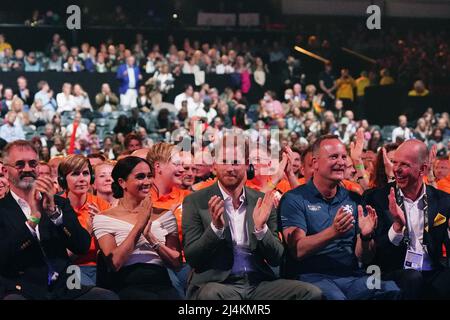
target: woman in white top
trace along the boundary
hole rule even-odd
[[[181,248],[178,235],[176,219],[171,211],[157,211],[152,209],[152,203],[149,195],[153,177],[150,166],[146,160],[134,156],[130,156],[118,161],[112,172],[114,197],[119,198],[118,206],[108,210],[94,217],[93,230],[103,254],[114,271],[111,275],[112,289],[117,292],[121,299],[179,299],[179,296],[171,283],[167,268],[178,269],[181,265]]]

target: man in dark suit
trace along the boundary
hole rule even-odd
[[[67,249],[76,254],[84,254],[88,251],[90,243],[90,237],[88,232],[82,228],[68,200],[55,195],[52,180],[47,177],[38,177],[37,169],[39,162],[37,153],[34,147],[29,141],[18,140],[4,147],[4,164],[7,169],[8,179],[10,183],[10,190],[0,202],[0,281],[3,287],[0,295],[0,299],[117,299],[116,295],[105,289],[79,286],[79,270],[77,277],[76,265],[69,269],[71,263],[67,253]]]
[[[293,280],[277,279],[271,268],[279,265],[284,249],[278,236],[276,214],[273,209],[274,193],[263,194],[245,187],[247,166],[245,161],[248,157],[248,145],[241,139],[231,134],[225,136],[220,143],[216,155],[216,161],[214,165],[218,180],[214,185],[187,196],[183,203],[182,225],[184,249],[186,260],[194,270],[189,285],[187,297],[193,299],[321,299],[321,291],[312,285]]]
[[[33,103],[34,93],[31,92],[28,87],[27,83],[27,79],[23,76],[19,76],[17,79],[17,87],[14,93],[16,96],[20,98],[27,107],[28,108],[30,108]]]
[[[396,150],[393,163],[396,182],[380,189],[368,191],[365,196],[366,202],[376,209],[378,216],[378,225],[374,235],[376,244],[376,252],[373,264],[379,265],[383,273],[384,278],[394,280],[403,290],[407,298],[450,298],[450,271],[447,260],[443,258],[442,248],[444,244],[448,247],[450,230],[450,195],[423,183],[423,179],[429,170],[427,146],[419,140],[407,140]]]

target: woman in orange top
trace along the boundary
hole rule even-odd
[[[92,234],[92,220],[94,215],[110,208],[109,203],[102,199],[88,192],[90,187],[94,181],[94,173],[90,164],[87,158],[81,155],[70,155],[61,162],[58,167],[58,183],[64,191],[63,197],[67,197],[70,201],[72,207],[76,213],[82,227]],[[81,285],[91,286],[96,284],[96,263],[97,245],[92,237],[90,248],[87,254],[82,256],[72,256],[73,262],[81,267]]]
[[[95,180],[93,185],[94,193],[96,196],[104,200],[114,207],[117,204],[118,200],[113,197],[112,184],[113,180],[111,174],[115,164],[111,161],[105,161],[98,164],[93,167],[95,175]]]
[[[147,155],[147,159],[154,174],[154,181],[150,191],[150,195],[152,200],[153,208],[155,212],[165,211],[169,210],[173,212],[176,218],[179,230],[181,231],[182,204],[184,197],[191,193],[190,191],[181,189],[182,180],[185,170],[183,164],[183,153],[173,145],[168,143],[160,142],[151,147]],[[190,269],[189,264],[183,263],[180,271],[176,272],[170,269],[169,274],[174,286],[183,298],[187,287],[187,279]]]

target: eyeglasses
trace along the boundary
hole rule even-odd
[[[35,169],[39,164],[40,163],[36,160],[28,160],[30,161],[18,160],[14,165],[8,164],[4,164],[11,167],[13,167],[18,170],[23,170],[25,167],[27,163],[30,168]]]

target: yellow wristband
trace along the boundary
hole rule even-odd
[[[267,183],[271,189],[275,189],[276,187],[276,186],[272,181],[272,179],[269,179]]]

